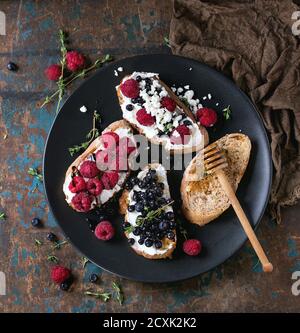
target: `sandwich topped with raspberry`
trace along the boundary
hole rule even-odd
[[[95,139],[83,153],[71,164],[66,173],[63,189],[67,203],[75,210],[79,212],[87,212],[106,203],[116,194],[122,189],[130,172],[131,163],[137,152],[135,139],[130,125],[124,119],[113,123],[102,132],[102,135]]]
[[[133,127],[146,136],[148,140],[155,144],[159,144],[163,145],[165,149],[173,153],[188,153],[200,150],[204,146],[208,144],[208,135],[206,129],[200,125],[196,123],[193,113],[190,110],[173,92],[168,86],[159,79],[159,75],[155,73],[141,72],[135,72],[130,75],[126,76],[116,88],[124,119],[128,121]]]

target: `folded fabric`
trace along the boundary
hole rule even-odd
[[[257,106],[269,135],[274,169],[274,175],[270,200],[270,213],[280,222],[280,207],[295,204],[300,197],[300,54],[299,37],[293,35],[292,30],[293,21],[292,14],[300,8],[291,0],[218,0],[203,1],[199,0],[175,0],[169,39],[173,53],[196,59],[222,71],[233,79],[239,87],[245,91]]]

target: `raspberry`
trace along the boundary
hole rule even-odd
[[[97,167],[95,162],[91,161],[84,161],[81,165],[79,170],[81,175],[86,178],[93,178],[97,176],[99,172],[99,170]]]
[[[202,246],[200,241],[196,239],[188,239],[190,240],[186,240],[183,244],[183,251],[187,254],[191,256],[196,256],[201,252]]]
[[[104,187],[104,188],[108,190],[114,188],[117,183],[119,179],[119,174],[117,172],[113,171],[108,171],[110,172],[105,172],[102,176],[101,180]]]
[[[90,210],[93,199],[93,197],[87,193],[85,192],[79,192],[73,197],[71,202],[76,210],[82,212],[86,212]]]
[[[179,126],[175,128],[171,134],[170,139],[172,144],[185,144],[188,142],[190,135],[190,131],[188,127],[184,125],[179,125]]]
[[[76,193],[82,191],[86,189],[86,184],[84,178],[79,176],[74,176],[76,177],[73,177],[68,187],[69,189],[72,193]]]
[[[59,284],[65,281],[70,277],[71,273],[72,272],[68,269],[62,266],[57,265],[53,267],[51,271],[51,277],[52,281],[58,284]]]
[[[112,225],[109,221],[102,221],[96,226],[95,231],[95,235],[98,239],[106,241],[112,239],[115,233],[115,231]]]
[[[101,181],[97,178],[92,178],[94,179],[89,179],[87,183],[87,188],[88,192],[92,194],[93,195],[97,196],[102,192],[103,188]]]
[[[78,70],[84,67],[85,63],[85,57],[80,53],[76,51],[68,51],[66,55],[66,60],[67,68],[71,71],[73,72]]]
[[[161,106],[165,108],[169,111],[172,112],[175,110],[176,106],[176,104],[174,100],[169,97],[163,97],[161,100]]]
[[[105,132],[101,137],[103,144],[104,148],[106,149],[110,149],[116,147],[116,146],[119,142],[119,137],[117,133],[113,132]]]
[[[45,71],[45,74],[48,79],[53,81],[57,81],[61,75],[61,66],[57,64],[52,64],[54,65],[50,65]]]
[[[197,118],[201,125],[205,126],[206,127],[210,127],[214,125],[217,121],[217,115],[216,111],[210,108],[199,108],[196,114]]]
[[[120,88],[122,93],[127,97],[130,98],[137,98],[139,95],[139,85],[137,81],[133,79],[129,79],[127,80],[121,84]]]
[[[154,124],[156,120],[155,117],[151,116],[151,114],[147,113],[146,109],[144,108],[143,108],[139,110],[136,115],[136,118],[139,123],[144,126],[150,126]]]

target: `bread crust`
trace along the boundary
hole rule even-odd
[[[157,136],[150,139],[146,136],[142,128],[139,127],[135,124],[130,123],[133,128],[139,133],[143,135],[152,143],[158,145],[163,145],[165,149],[169,151],[173,154],[192,153],[200,150],[204,147],[209,143],[209,138],[207,130],[202,126],[197,123],[193,114],[190,110],[177,96],[166,84],[157,77],[156,78],[167,91],[170,96],[183,111],[188,117],[190,117],[193,122],[196,123],[203,137],[203,141],[196,145],[189,148],[185,147],[177,149],[168,149],[164,146],[167,145],[161,140]],[[117,90],[117,95],[119,100],[119,104],[122,105],[124,102],[121,91],[120,92],[120,85]],[[129,78],[129,74],[122,79]]]
[[[67,180],[69,175],[73,172],[73,167],[78,168],[81,163],[91,154],[96,151],[101,143],[101,136],[99,136],[93,141],[91,143],[85,151],[79,156],[71,164],[66,171],[64,183],[65,184]],[[112,123],[106,128],[102,131],[102,135],[103,134],[110,131],[114,131],[119,128],[127,128],[131,130],[132,130],[131,126],[130,125],[126,120],[122,119],[123,120],[116,121]],[[130,170],[127,171],[124,183],[125,183],[130,173]],[[68,203],[70,207],[79,212],[81,211],[76,210],[72,203],[70,203],[72,202]]]
[[[202,226],[214,220],[230,207],[230,203],[216,176],[212,175],[207,176],[198,181],[193,181],[187,180],[187,177],[191,175],[193,164],[201,158],[201,150],[190,163],[185,172],[181,183],[182,211],[186,218],[192,223]],[[224,149],[235,146],[235,149],[227,149],[228,153],[228,158],[227,158],[229,166],[223,169],[236,192],[239,183],[245,171],[249,161],[251,148],[251,143],[249,137],[240,133],[231,133],[233,134],[228,134],[216,141],[217,144]],[[204,207],[198,206],[198,210],[193,206],[193,202],[197,196],[202,196],[202,198],[217,197],[217,195],[221,196],[222,206],[211,210],[210,212],[204,212]],[[239,170],[232,170],[238,155],[243,159]],[[215,193],[210,193],[209,188],[213,181]],[[234,150],[235,152],[235,156],[229,156]]]
[[[163,245],[167,246],[171,243],[171,247],[165,252],[161,254],[150,255],[134,248],[133,249],[137,254],[142,256],[148,259],[161,259],[172,258],[172,254],[176,247],[176,241],[168,240],[170,239],[165,238],[163,242]],[[129,202],[128,198],[129,194],[129,190],[124,190],[120,198],[119,199],[119,210],[120,214],[124,215],[125,221],[127,221],[127,210]],[[154,169],[160,164],[157,163],[153,163],[148,165],[148,167],[150,167]],[[125,235],[128,239],[128,236],[126,232],[124,232]],[[176,230],[173,230],[175,234],[176,236]]]

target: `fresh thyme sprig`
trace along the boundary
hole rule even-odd
[[[188,238],[188,234],[187,230],[183,227],[181,220],[177,219],[176,223],[178,227],[180,233],[185,239],[186,241]]]
[[[93,126],[86,136],[87,141],[84,142],[78,145],[74,145],[73,147],[68,148],[68,150],[71,156],[82,151],[86,149],[92,141],[100,135],[100,133],[98,129],[96,127],[98,122],[99,123],[101,120],[101,118],[97,111],[94,111],[93,118]]]
[[[120,305],[122,305],[124,301],[124,295],[120,287],[116,282],[112,282],[112,287],[114,290],[115,291],[115,295],[114,295],[117,300],[118,301]]]
[[[111,295],[111,294],[106,292],[102,293],[91,291],[85,291],[84,294],[85,295],[94,297],[98,299],[102,299],[105,303],[106,302],[110,299]]]
[[[143,225],[145,221],[151,222],[154,218],[158,217],[164,210],[167,207],[174,203],[174,200],[170,202],[155,210],[149,211],[145,217],[138,216],[136,223],[137,226],[141,226]],[[132,225],[124,229],[126,233],[130,233],[134,230],[135,226]]]
[[[7,217],[5,213],[3,212],[1,212],[0,215],[0,220],[5,220]]]
[[[61,58],[60,62],[61,66],[61,74],[57,82],[58,90],[58,100],[56,109],[56,113],[58,113],[63,95],[64,95],[65,89],[64,74],[66,63],[66,56],[67,52],[66,43],[66,35],[63,30],[60,29],[59,32],[60,50],[61,54]]]
[[[94,69],[99,68],[105,63],[113,60],[113,58],[111,55],[107,54],[100,59],[98,59],[89,67],[80,71],[77,73],[73,75],[69,76],[62,80],[63,87],[64,89],[77,79],[84,76]],[[53,100],[60,92],[60,88],[54,92],[51,96],[47,96],[44,101],[40,108],[44,107],[47,104]]]
[[[56,256],[52,255],[48,255],[47,258],[47,260],[54,263],[58,263],[59,261],[59,260]]]
[[[36,239],[35,238],[35,243],[37,246],[41,246],[43,244],[40,240]]]
[[[226,119],[224,120],[229,120],[231,118],[232,110],[230,109],[230,105],[227,106],[227,107],[222,110],[224,118]]]
[[[43,180],[43,178],[39,171],[35,168],[29,168],[28,170],[28,174],[34,177],[39,181],[42,182]]]
[[[60,249],[62,245],[64,245],[68,243],[68,241],[64,240],[65,241],[57,242],[56,243],[56,244],[52,246],[52,248],[53,250]]]
[[[82,259],[82,267],[85,268],[88,262],[89,263],[90,262],[88,258],[84,257]]]
[[[171,47],[170,44],[169,39],[166,35],[164,38],[164,44],[168,47],[170,48]]]

